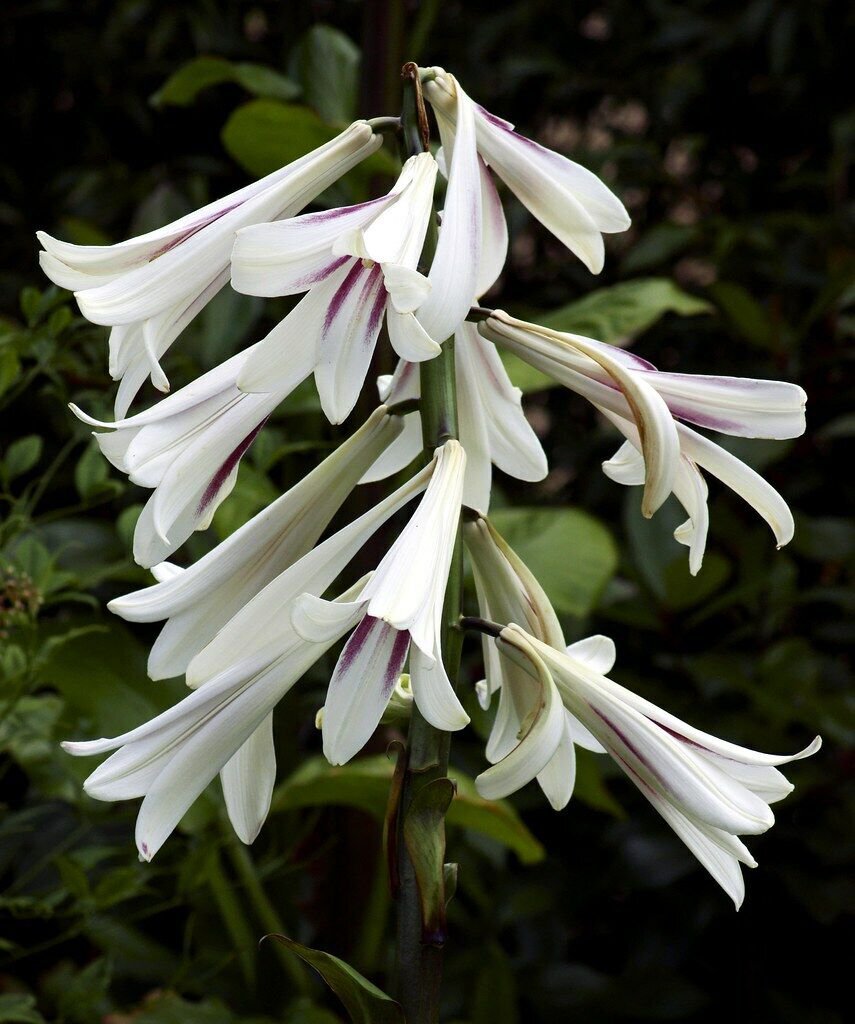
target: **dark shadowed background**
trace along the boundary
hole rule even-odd
[[[61,753],[59,740],[118,733],[180,697],[181,681],[150,683],[144,668],[154,629],[128,629],[104,610],[107,600],[150,579],[131,560],[128,541],[144,494],[109,469],[65,406],[70,399],[109,419],[105,331],[82,322],[69,295],[48,287],[37,266],[36,227],[76,242],[114,242],[161,224],[292,159],[359,114],[397,114],[400,59],[447,66],[476,99],[529,134],[598,171],[627,203],[634,227],[608,239],[606,269],[596,280],[507,196],[512,242],[508,268],[488,302],[608,341],[627,340],[662,369],[793,379],[809,392],[807,435],[792,442],[726,442],[784,493],[797,515],[796,540],[779,553],[767,528],[735,495],[711,484],[712,527],[705,567],[694,580],[671,533],[680,516],[668,505],[649,524],[639,517],[639,495],[609,482],[599,468],[618,443],[580,398],[521,374],[528,410],[550,456],[551,475],[535,487],[497,479],[496,523],[545,582],[571,638],[602,630],[618,642],[616,678],[704,729],[764,750],[792,752],[821,732],[822,753],[788,770],[796,786],[771,832],[749,843],[759,862],[739,913],[630,785],[593,756],[581,763],[577,797],[556,815],[533,786],[493,811],[478,804],[465,780],[483,769],[484,714],[453,746],[462,789],[448,852],[461,865],[447,956],[445,1020],[475,1024],[717,1020],[828,1024],[849,1021],[855,899],[850,648],[853,637],[855,533],[851,517],[852,337],[855,332],[851,199],[853,6],[829,0],[400,3],[7,0],[1,13],[3,148],[0,157],[0,399],[3,445],[0,467],[0,1021],[330,1024],[341,1008],[312,976],[287,971],[263,933],[279,930],[343,957],[386,986],[392,921],[379,845],[392,729],[377,736],[363,759],[336,773],[325,768],[313,723],[333,661],[318,666],[281,705],[276,722],[280,780],[271,817],[248,858],[223,822],[220,792],[210,790],[151,865],[138,864],[132,842],[135,804],[102,805],[81,794],[90,767]],[[311,468],[335,439],[309,386],[287,401],[245,460],[236,492],[184,554],[197,557]],[[166,367],[177,385],[260,337],[285,307],[223,292],[175,344]],[[327,204],[358,201],[386,184],[383,161],[326,194]],[[479,650],[466,646],[464,682],[479,678]]]

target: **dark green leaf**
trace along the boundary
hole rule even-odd
[[[283,935],[274,934],[269,937],[283,944],[317,971],[345,1006],[353,1024],[406,1024],[400,1005],[344,961],[325,952],[305,946]]]
[[[4,464],[7,477],[10,481],[16,477],[31,470],[38,462],[41,456],[43,444],[41,437],[34,435],[28,435],[17,440],[10,445],[6,453]]]
[[[37,1010],[35,996],[19,993],[0,994],[0,1024],[46,1024],[45,1019]]]
[[[238,84],[254,95],[278,99],[294,99],[299,93],[299,88],[295,82],[270,68],[252,63],[234,63],[224,58],[201,56],[180,67],[150,99],[154,106],[174,105],[189,106],[204,89],[227,82]]]
[[[612,536],[603,524],[591,515],[574,508],[543,509],[529,508],[499,509],[489,517],[497,529],[534,574],[557,610],[580,616],[588,615],[596,604],[617,567],[617,550]]]
[[[323,120],[330,123],[348,123],[356,116],[359,81],[360,52],[357,46],[342,32],[328,25],[316,24],[304,35],[296,47],[294,65],[302,86],[306,102],[317,111]]]

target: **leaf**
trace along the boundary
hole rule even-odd
[[[654,226],[635,242],[621,263],[621,271],[627,275],[652,269],[669,261],[688,247],[694,240],[698,233],[696,227],[666,222]]]
[[[257,99],[241,106],[230,115],[222,131],[222,141],[228,153],[251,174],[261,177],[301,157],[331,140],[337,133],[335,129],[324,123],[314,111],[304,106],[265,99]]]
[[[315,806],[338,805],[357,807],[381,821],[385,818],[388,793],[392,780],[393,766],[385,754],[357,759],[344,766],[333,767],[321,756],[308,760],[289,777],[277,786],[272,801],[272,812]],[[523,864],[539,862],[544,856],[544,849],[507,802],[486,800],[478,794],[473,779],[452,769],[449,774],[458,789],[447,816],[447,822],[485,835],[514,851]]]
[[[708,303],[684,291],[668,278],[640,278],[595,291],[551,313],[537,317],[537,322],[551,329],[584,335],[609,344],[625,344],[650,328],[669,311],[686,317],[711,312],[713,307]],[[512,352],[500,351],[501,356],[513,384],[526,393],[559,386],[552,378],[530,366]]]
[[[42,438],[36,435],[28,435],[18,439],[8,446],[4,461],[5,477],[10,481],[32,469],[38,462],[41,457],[43,445]]]
[[[712,284],[708,290],[714,301],[738,334],[759,348],[768,349],[777,349],[769,314],[760,303],[756,301],[745,288],[732,282],[719,281]]]
[[[481,958],[481,965],[474,983],[472,1015],[472,1024],[517,1024],[519,1017],[517,1010],[517,995],[514,971],[504,951],[495,943],[490,943]]]
[[[449,778],[437,778],[417,790],[405,814],[403,825],[403,836],[414,871],[420,899],[423,942],[441,947],[446,939],[446,908],[444,863],[445,855],[445,840],[444,819],[454,796],[454,786]]]
[[[316,970],[345,1006],[353,1024],[406,1024],[401,1006],[344,961],[328,953],[305,946],[283,935],[275,934],[269,936],[284,945]]]
[[[309,107],[257,98],[234,111],[225,124],[221,136],[223,144],[231,156],[252,175],[260,177],[270,173],[330,141],[338,132],[338,128],[327,124]],[[351,188],[345,189],[341,181],[334,186],[336,201],[357,202],[368,197],[368,183],[378,175],[395,176],[399,165],[388,152],[380,149],[350,172]]]
[[[93,441],[84,451],[75,468],[74,475],[75,486],[80,497],[85,500],[97,493],[108,480],[109,472],[107,463],[95,441]]]
[[[495,527],[538,579],[557,611],[580,616],[587,615],[593,610],[617,567],[617,549],[611,534],[598,519],[578,509],[566,507],[545,509],[527,508],[497,509],[490,517]]]
[[[542,325],[552,329],[586,335],[610,344],[631,340],[651,327],[669,311],[682,316],[692,316],[711,312],[713,307],[709,303],[684,291],[668,278],[640,278],[595,291],[540,319]]]
[[[334,123],[348,123],[356,117],[359,89],[359,68],[361,57],[359,48],[342,32],[328,25],[318,24],[309,29],[297,44],[293,61],[293,69],[302,84],[306,102],[315,109],[324,121]]]
[[[22,993],[10,993],[0,995],[0,1024],[45,1024],[45,1019],[36,1008],[36,1001],[34,996]]]
[[[236,64],[224,58],[208,56],[200,56],[185,64],[170,76],[161,88],[149,99],[152,105],[158,107],[169,105],[187,106],[194,102],[200,92],[210,87],[228,82],[240,85],[254,95],[279,99],[292,99],[300,93],[299,85],[272,69],[257,64],[245,63]]]

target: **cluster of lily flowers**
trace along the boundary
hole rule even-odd
[[[706,472],[733,489],[767,521],[780,547],[793,536],[793,520],[785,501],[763,478],[694,427],[747,437],[792,438],[804,432],[804,392],[785,382],[666,373],[621,348],[518,320],[501,310],[472,309],[502,271],[509,240],[494,175],[595,274],[604,264],[603,234],[625,230],[630,221],[619,199],[590,171],[514,132],[513,126],[479,107],[443,68],[420,69],[423,90],[438,124],[443,149],[408,158],[388,195],[347,208],[301,213],[323,190],[383,144],[377,123],[359,120],[324,146],[269,176],[156,231],[113,246],[76,246],[40,233],[42,267],[54,283],[72,289],[86,318],[110,327],[109,372],[119,382],[114,422],[96,421],[78,409],[110,462],[152,493],[135,527],[134,556],[157,582],[110,603],[111,610],[131,622],[165,622],[148,660],[152,680],[186,675],[189,696],[150,721],[118,737],[63,744],[74,755],[112,754],[85,781],[90,796],[109,801],[143,797],[135,834],[140,855],[150,860],[218,772],[233,828],[244,842],[253,842],[269,810],[276,772],[272,717],[276,704],[330,647],[347,636],[329,684],[322,715],[323,751],[332,764],[344,764],[362,749],[392,702],[411,703],[436,729],[460,730],[470,721],[442,665],[443,600],[460,523],[476,585],[486,670],[476,694],[485,708],[498,692],[498,706],[477,788],[487,798],[502,798],[536,779],[552,806],[562,809],[574,792],[575,746],[610,755],[739,907],[745,891],[740,866],[756,864],[738,836],[762,833],[774,823],[769,805],[793,789],[777,767],[815,752],[820,738],[795,755],[773,757],[702,733],[611,680],[614,643],[601,635],[567,646],[558,619],[541,587],[488,520],[492,466],[525,482],[543,479],[548,463],[495,346],[515,354],[592,403],[625,439],[603,471],[617,483],[642,486],[641,513],[650,517],[673,492],[688,517],[674,537],[688,548],[691,573],[701,568],[708,528]],[[168,560],[194,531],[204,530],[234,485],[239,463],[274,409],[313,373],[323,410],[331,423],[342,423],[355,408],[383,322],[399,361],[395,374],[378,380],[381,404],[365,423],[312,472],[194,564],[182,568]],[[160,361],[187,324],[228,281],[240,293],[303,296],[267,337],[143,412],[127,413],[146,377],[163,393],[170,389]],[[356,485],[402,472],[423,450],[418,365],[435,357],[453,336],[460,438],[444,440],[423,467],[368,512],[320,540]],[[329,592],[377,529],[418,497],[418,505],[375,569],[330,598]],[[438,173],[447,179],[441,223],[428,267],[421,266]]]

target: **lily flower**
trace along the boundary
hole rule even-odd
[[[510,659],[500,656],[494,643],[486,635],[481,639],[486,678],[475,685],[480,703],[486,710],[494,693],[499,692],[499,705],[486,747],[486,756],[493,766],[475,779],[480,793],[491,800],[507,796],[535,778],[554,809],[559,810],[568,803],[574,790],[576,769],[575,744],[601,754],[605,749],[582,723],[563,706],[560,695],[548,674],[533,674]],[[522,623],[527,631],[560,652],[566,651],[602,673],[610,670],[615,658],[614,642],[602,635],[592,636],[567,647],[563,632],[551,604],[534,576],[485,517],[464,523],[463,539],[471,559],[480,615],[486,620]]]
[[[800,387],[786,382],[660,372],[646,360],[613,346],[514,319],[499,310],[477,326],[484,336],[506,347],[530,364],[587,399],[623,433],[629,443],[604,468],[608,475],[622,483],[643,483],[642,513],[649,517],[673,491],[691,519],[677,530],[677,539],[690,547],[690,567],[693,573],[700,569],[707,529],[706,485],[699,472],[703,468],[742,496],[770,524],[780,548],[793,537],[793,518],[783,498],[751,468],[688,426],[687,422],[730,435],[781,439],[795,437],[804,432],[806,395]],[[633,457],[630,446],[640,454]]]
[[[234,488],[240,461],[273,410],[307,373],[304,366],[295,366],[295,375],[276,392],[265,394],[246,394],[237,389],[237,376],[253,350],[248,348],[147,410],[116,422],[98,421],[72,405],[72,410],[82,421],[110,432],[94,434],[104,456],[134,483],[154,490],[138,520],[134,535],[134,560],[147,568],[165,560],[195,531],[207,529],[217,508]]]
[[[248,228],[238,234],[233,255],[232,282],[237,291],[259,295],[284,295],[308,292],[268,338],[261,342],[243,369],[238,382],[241,389],[255,394],[271,391],[292,374],[293,348],[311,345],[315,353],[314,372],[322,407],[331,422],[340,423],[350,414],[362,386],[384,317],[392,346],[402,358],[416,362],[435,357],[441,349],[414,316],[430,292],[430,282],[416,270],[432,212],[432,198],[437,169],[433,156],[424,152],[407,160],[393,190],[384,198],[358,206],[306,215],[285,222]]]
[[[272,709],[339,637],[331,633],[324,643],[306,643],[290,628],[286,616],[279,622],[275,641],[231,663],[177,704],[148,722],[117,737],[62,744],[64,749],[77,757],[113,752],[87,779],[83,787],[94,799],[111,801],[144,797],[137,819],[136,842],[141,858],[150,861],[206,786],[220,773],[228,813],[239,839],[251,844],[268,814],[275,776],[275,753],[272,741]],[[358,595],[363,580],[339,599],[348,602]],[[341,622],[342,634],[354,625],[358,616]]]
[[[148,622],[167,620],[149,655],[148,670],[152,679],[165,679],[183,674],[194,657],[244,605],[292,564],[310,552],[363,473],[402,430],[401,420],[380,406],[356,432],[303,479],[186,570],[166,562],[153,567],[158,583],[109,602],[109,610],[129,621]]]
[[[585,168],[515,132],[513,125],[469,100],[454,77],[441,68],[421,69],[424,94],[435,112],[441,132],[450,133],[456,130],[470,147],[469,133],[462,116],[468,116],[468,100],[474,116],[477,151],[486,163],[505,183],[531,213],[584,263],[592,273],[600,273],[604,260],[603,233],[621,232],[629,227],[630,219],[623,205],[596,175]]]
[[[122,382],[116,402],[116,415],[122,417],[148,374],[157,390],[169,391],[169,383],[158,361],[189,322],[228,280],[230,256],[236,231],[249,225],[293,216],[341,176],[380,147],[382,140],[365,121],[357,121],[328,143],[266,177],[153,232],[113,246],[76,246],[39,231],[38,237],[44,249],[40,257],[43,270],[54,283],[73,290],[83,315],[94,323],[113,326],[110,339],[110,374]]]
[[[493,464],[515,479],[537,482],[547,476],[548,466],[541,444],[526,418],[521,405],[522,392],[512,385],[494,345],[480,336],[474,323],[463,323],[455,333],[455,368],[459,437],[466,454],[466,467],[463,497],[463,504],[484,513],[489,509]],[[404,415],[404,430],[379,457],[362,482],[381,480],[408,466],[422,449],[421,415],[417,411]],[[401,360],[394,375],[378,378],[378,388],[382,400],[390,405],[420,397],[418,366]]]
[[[437,728],[450,731],[462,728],[470,721],[454,692],[443,666],[440,635],[446,588],[459,522],[466,456],[460,443],[451,439],[435,452],[435,470],[421,503],[356,600],[349,605],[326,602],[309,593],[295,604],[291,623],[304,639],[324,642],[329,630],[338,632],[340,619],[357,612],[361,618],[339,657],[328,691],[323,718],[324,754],[332,764],[344,764],[360,750],[379,723],[409,654],[409,674],[413,697],[422,715]]]
[[[702,732],[628,690],[570,652],[563,653],[512,623],[502,629],[496,642],[501,652],[538,680],[549,678],[554,683],[566,708],[584,724],[739,908],[745,895],[740,863],[755,868],[756,862],[738,836],[760,834],[768,830],[775,821],[769,805],[785,797],[793,788],[777,767],[814,754],[822,744],[819,736],[795,755],[771,755],[745,748]]]

